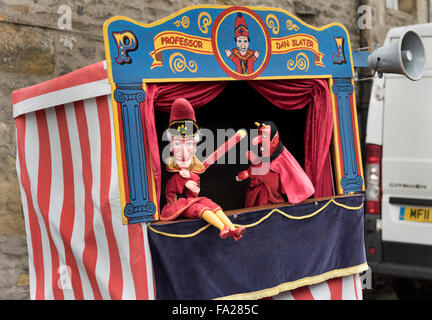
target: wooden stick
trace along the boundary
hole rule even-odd
[[[228,152],[231,149],[245,137],[247,136],[247,133],[245,129],[240,129],[231,137],[215,151],[208,157],[203,161],[203,164],[205,168],[206,169],[213,164],[222,156]]]

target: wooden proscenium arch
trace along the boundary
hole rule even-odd
[[[112,89],[118,167],[123,219],[123,223],[138,223],[158,220],[158,212],[154,177],[142,120],[142,105],[145,100],[145,83],[168,82],[291,79],[323,78],[328,79],[331,96],[334,121],[332,151],[337,195],[364,191],[364,184],[354,87],[354,68],[349,36],[345,27],[337,22],[318,28],[310,26],[288,12],[278,8],[200,5],[188,7],[154,23],[143,24],[126,17],[117,16],[107,20],[104,26],[104,38],[107,61],[108,76]],[[240,13],[245,19],[254,49],[261,53],[254,63],[254,68],[246,74],[239,73],[224,53],[224,49],[232,47],[234,20]]]

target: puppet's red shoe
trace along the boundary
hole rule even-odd
[[[233,234],[232,233],[232,232],[228,226],[225,226],[220,232],[220,238],[225,239]]]
[[[241,239],[243,234],[245,233],[246,229],[245,227],[240,227],[236,228],[233,232],[232,230],[232,236],[235,241],[237,241]]]
[[[233,241],[237,241],[236,242],[242,238],[242,235],[238,236],[232,235],[232,238],[235,240]]]

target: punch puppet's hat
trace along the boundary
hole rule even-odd
[[[170,115],[169,126],[168,130],[170,134],[184,137],[188,137],[195,136],[199,132],[199,128],[196,122],[195,113],[193,108],[189,101],[183,98],[178,98],[173,102]]]
[[[249,37],[249,34],[247,25],[244,17],[242,13],[240,11],[237,15],[235,22],[235,38],[239,37],[240,36],[244,36]]]

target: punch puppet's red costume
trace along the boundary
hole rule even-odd
[[[244,17],[242,13],[238,13],[235,23],[235,39],[237,46],[237,48],[230,50],[225,50],[226,55],[230,59],[235,63],[236,67],[236,72],[245,75],[254,73],[254,63],[257,59],[260,52],[249,49],[250,38],[246,22]]]
[[[200,188],[200,179],[199,175],[205,171],[205,167],[195,155],[198,137],[199,137],[199,128],[196,122],[194,111],[189,102],[185,99],[180,98],[173,102],[170,117],[170,121],[168,132],[170,139],[170,150],[173,155],[166,160],[166,168],[172,174],[166,186],[166,197],[167,203],[163,208],[160,217],[161,220],[171,220],[181,216],[189,218],[200,218],[205,220],[212,225],[220,229],[220,237],[224,239],[230,236],[236,241],[240,239],[245,231],[245,227],[240,227],[236,228],[225,214],[220,206],[208,198],[199,196]]]
[[[240,172],[236,178],[239,181],[250,178],[250,182],[245,201],[245,207],[250,207],[278,203],[285,202],[283,195],[285,195],[290,203],[298,203],[306,199],[316,192],[309,178],[295,159],[283,145],[280,140],[277,128],[273,122],[268,121],[262,124],[258,124],[258,136],[253,139],[252,143],[258,146],[261,157],[259,157],[249,150],[247,156],[252,165],[247,170]]]

